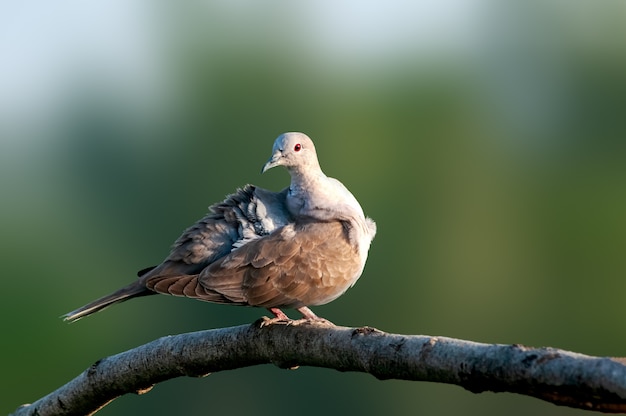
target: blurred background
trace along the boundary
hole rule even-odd
[[[97,360],[166,335],[248,323],[267,313],[263,310],[215,305],[164,296],[136,299],[68,326],[58,316],[132,281],[137,270],[160,262],[182,230],[204,215],[208,206],[248,182],[277,191],[288,184],[288,173],[279,169],[259,175],[276,136],[285,131],[303,131],[315,139],[323,170],[347,185],[379,226],[366,269],[358,284],[339,300],[313,310],[341,326],[370,325],[389,332],[448,336],[483,342],[551,346],[599,356],[625,356],[626,265],[626,3],[618,1],[523,1],[476,0],[261,2],[238,0],[204,2],[124,1],[93,2],[25,0],[0,3],[0,244],[2,264],[0,413],[5,414],[58,388]],[[144,396],[121,396],[98,415],[171,414],[283,415],[352,412],[359,414],[450,414],[567,415],[584,413],[515,394],[472,394],[458,387],[427,383],[377,380],[368,375],[309,368],[287,371],[268,365],[215,374],[203,379],[177,379],[160,384]]]

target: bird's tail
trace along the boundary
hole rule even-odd
[[[62,316],[64,321],[74,322],[84,317],[104,309],[111,305],[125,301],[132,298],[154,294],[156,293],[148,289],[141,283],[136,281],[106,296],[100,298]]]

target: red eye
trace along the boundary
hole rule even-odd
[[[294,150],[295,152],[299,152],[300,151],[302,147],[301,148],[301,144],[297,143],[299,144],[297,144],[294,146]]]

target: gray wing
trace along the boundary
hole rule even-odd
[[[187,229],[183,233],[175,242],[170,253],[163,263],[145,274],[152,279],[160,275],[187,275],[196,274],[209,265],[249,241],[265,236],[289,222],[290,218],[285,206],[285,201],[287,189],[277,193],[250,185],[245,187],[228,196],[224,201],[209,207],[209,213],[203,218]]]
[[[100,298],[64,315],[65,320],[74,321],[112,305],[132,298],[159,293],[195,297],[217,302],[225,302],[224,296],[204,290],[199,285],[192,296],[188,289],[194,286],[189,284],[204,268],[228,254],[234,249],[254,240],[267,235],[289,222],[290,218],[285,203],[287,189],[277,193],[258,188],[250,184],[228,196],[223,202],[211,206],[207,215],[183,232],[174,244],[170,253],[164,262],[154,267],[143,269],[138,273],[139,279],[111,294]]]
[[[178,296],[183,296],[221,303],[235,303],[217,292],[206,289],[196,283],[198,274],[211,264],[226,256],[238,248],[246,245],[250,242],[269,235],[292,220],[286,208],[285,202],[288,188],[278,193],[270,191],[247,184],[245,187],[228,196],[223,202],[211,206],[207,215],[190,227],[176,240],[170,253],[164,262],[141,276],[139,282],[150,291]]]

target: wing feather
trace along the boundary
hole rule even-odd
[[[234,294],[241,295],[249,305],[268,307],[293,307],[322,304],[334,299],[346,290],[358,276],[361,266],[356,253],[357,249],[350,242],[343,224],[339,221],[305,222],[285,225],[271,234],[248,243],[212,264],[200,273],[198,281],[206,289],[220,293],[228,297]]]

